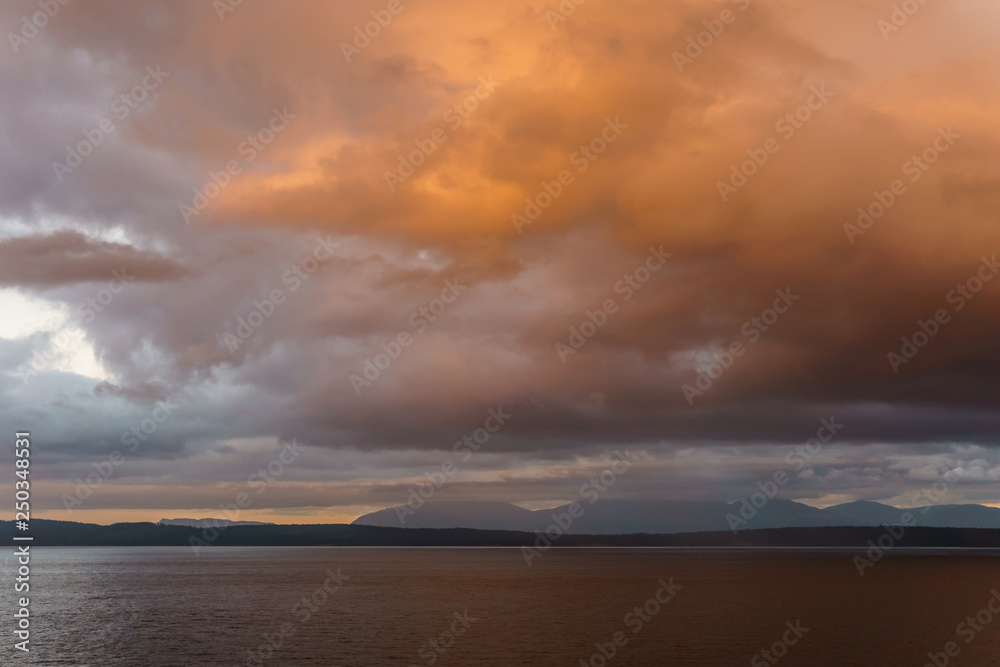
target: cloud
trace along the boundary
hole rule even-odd
[[[25,288],[49,288],[93,282],[108,282],[131,269],[137,274],[127,279],[141,281],[173,281],[188,273],[181,264],[154,252],[142,251],[129,245],[91,239],[82,233],[74,230],[63,230],[48,234],[10,238],[0,241],[0,286],[13,286]]]

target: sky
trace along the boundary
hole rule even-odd
[[[1000,506],[999,264],[1000,104],[1000,6],[991,0],[698,1],[404,0],[87,3],[4,2],[0,54],[0,419],[7,444],[0,474],[13,479],[13,432],[32,432],[32,507],[40,518],[98,522],[217,517],[290,523],[342,522],[405,501],[415,489],[437,500],[498,500],[540,509],[578,500],[581,485],[625,451],[637,462],[604,493],[612,499],[740,500],[783,469],[793,471],[779,495],[820,507],[860,499],[911,506],[965,501]]]

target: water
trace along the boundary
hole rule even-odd
[[[986,607],[994,588],[1000,591],[1000,559],[985,553],[960,555],[897,550],[859,576],[849,552],[616,549],[552,549],[527,566],[518,549],[310,548],[209,548],[196,557],[186,548],[35,548],[31,564],[32,651],[27,657],[11,648],[11,550],[4,549],[2,664],[183,666],[212,665],[414,665],[456,666],[579,665],[665,666],[802,665],[850,667],[930,664],[927,652],[940,653],[952,666],[1000,665],[1000,615],[982,614],[970,642],[971,625],[958,635],[956,626]],[[263,660],[252,659],[272,636],[282,644]],[[776,663],[754,655],[778,641]],[[306,619],[302,598],[310,596],[315,606]],[[957,658],[944,655],[948,641],[956,641]],[[646,603],[645,621],[633,611]],[[673,580],[674,598],[662,587]],[[799,639],[786,623],[799,626]],[[783,634],[795,644],[781,646]]]

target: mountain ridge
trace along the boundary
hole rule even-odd
[[[180,518],[175,519],[162,519],[155,523],[159,525],[176,526],[182,526],[200,528],[222,528],[234,526],[261,525],[276,525],[272,522],[246,521],[234,521],[225,519],[209,518],[200,519]]]
[[[358,517],[351,524],[393,528],[415,528],[542,531],[560,516],[566,534],[599,534],[606,535],[644,533],[657,534],[777,528],[806,528],[830,526],[848,526],[867,527],[905,523],[927,527],[1000,529],[1000,508],[972,504],[924,506],[911,508],[899,508],[872,501],[855,501],[820,509],[788,499],[772,498],[758,506],[745,499],[730,504],[723,501],[623,500],[599,499],[592,502],[571,503],[548,509],[528,510],[512,504],[493,501],[427,501],[415,508],[409,504],[391,507]]]

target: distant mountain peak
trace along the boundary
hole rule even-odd
[[[897,509],[895,507],[874,501],[862,499],[858,499],[847,503],[843,503],[832,507],[847,507],[851,506],[866,507],[874,507],[874,506],[886,508]]]
[[[270,522],[246,521],[233,521],[225,519],[208,518],[202,519],[179,518],[175,519],[161,519],[156,525],[179,526],[186,526],[196,528],[221,528],[233,526],[264,525],[276,525]]]

